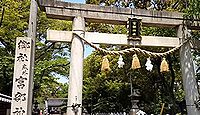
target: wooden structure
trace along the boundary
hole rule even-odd
[[[46,110],[47,108],[47,113],[45,114],[56,115],[64,115],[62,114],[66,112],[62,112],[64,111],[62,110],[65,105],[66,107],[67,98],[48,98],[46,102],[45,100],[46,103],[44,104],[47,105]]]
[[[1,94],[0,92],[0,115],[10,115],[11,101],[12,97],[11,97],[7,95]]]
[[[148,36],[143,36],[141,41],[138,45],[151,46],[174,47],[183,41],[187,39],[187,31],[182,31],[188,29],[183,26],[183,13],[174,12],[158,11],[152,10],[150,11],[138,9],[122,8],[113,7],[105,6],[88,5],[64,2],[53,0],[38,0],[39,6],[41,10],[46,12],[47,17],[56,19],[73,20],[73,31],[87,40],[93,43],[121,44],[126,44],[128,43],[126,35],[119,35],[100,33],[95,33],[85,32],[85,22],[105,23],[110,24],[126,24],[128,17],[134,16],[142,18],[142,26],[166,27],[170,27],[177,28],[177,38],[162,37]],[[83,75],[82,77],[83,63],[83,43],[79,37],[71,33],[73,32],[55,31],[48,31],[48,36],[49,40],[71,42],[72,44],[71,57],[69,90],[68,103],[68,107],[75,103],[82,104],[82,83]],[[186,96],[185,95],[187,106],[187,111],[189,115],[199,115],[200,111],[196,108],[194,104],[198,99],[199,95],[197,90],[197,86],[194,72],[193,63],[191,56],[191,47],[189,43],[181,47],[180,53],[182,74],[185,92]],[[69,107],[66,115],[72,115],[73,111]],[[78,110],[78,115],[81,115],[81,110]],[[190,26],[190,28],[194,28],[198,29],[198,26],[194,27]]]

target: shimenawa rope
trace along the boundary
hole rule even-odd
[[[72,33],[77,36],[87,44],[96,50],[100,51],[106,54],[117,55],[122,55],[128,53],[132,53],[132,52],[136,53],[140,53],[149,57],[163,57],[169,54],[171,54],[178,50],[179,49],[185,44],[190,41],[189,40],[189,39],[186,40],[179,45],[168,51],[167,52],[159,53],[149,51],[138,48],[129,48],[124,50],[116,51],[109,51],[102,48],[97,47],[93,44],[89,42],[82,37],[78,34],[74,32]]]

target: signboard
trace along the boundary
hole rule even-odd
[[[32,43],[31,38],[24,37],[20,37],[16,39],[16,43],[15,60],[14,70],[13,85],[12,94],[11,111],[11,115],[27,115],[28,107],[28,106],[32,106],[30,105],[28,105],[29,97],[28,99],[29,93],[29,84],[31,67],[30,63],[31,59],[31,51]]]

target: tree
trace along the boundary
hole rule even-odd
[[[146,9],[150,10],[148,9],[161,10],[177,10],[182,11],[182,10],[187,8],[189,5],[189,0],[86,0],[86,3],[89,4],[98,4],[102,6],[103,5],[107,6],[120,7],[138,8],[142,9]]]
[[[1,11],[0,9],[1,13],[0,18],[1,16],[0,21],[0,27],[1,27],[4,15],[5,9],[3,6],[3,4],[2,0],[1,1],[1,6],[0,4],[1,8]]]
[[[29,10],[24,8],[28,7],[28,3],[25,2],[27,1],[21,2],[19,2],[11,0],[5,0],[0,3],[2,11],[1,14],[1,21],[0,26],[1,24],[0,31],[0,52],[2,55],[0,59],[1,60],[0,69],[1,70],[0,74],[1,80],[2,78],[0,85],[1,83],[1,93],[11,95],[12,83],[13,70],[14,62],[15,40],[14,38],[15,38],[19,36],[25,36],[25,31],[27,27],[28,15],[26,12]]]
[[[38,98],[42,98],[41,100],[52,97],[67,97],[67,91],[68,87],[66,84],[62,84],[58,83],[55,77],[58,76],[63,76],[68,77],[69,71],[69,48],[70,50],[69,44],[63,43],[52,43],[47,41],[46,38],[47,37],[46,33],[47,29],[66,30],[71,30],[71,23],[66,21],[50,19],[47,19],[45,13],[41,12],[39,12],[38,23],[38,40],[36,50],[35,65],[35,90],[37,90],[38,94],[36,94]],[[62,94],[61,92],[64,91],[66,92]]]
[[[59,97],[57,96],[66,97],[67,95],[67,84],[61,84],[57,82],[56,76],[62,75],[63,76],[68,77],[69,61],[69,54],[68,49],[70,48],[68,44],[64,43],[51,43],[46,40],[46,33],[47,29],[67,30],[71,30],[71,23],[66,21],[47,19],[45,14],[39,11],[38,18],[37,34],[36,45],[35,64],[34,85],[34,97],[39,99],[40,102],[49,97]],[[30,0],[21,0],[23,1],[15,0],[4,0],[0,2],[0,16],[1,27],[0,25],[0,54],[1,52],[0,63],[0,92],[11,96],[12,88],[12,80],[14,69],[15,42],[16,37],[23,37],[27,36],[28,25],[30,5]]]

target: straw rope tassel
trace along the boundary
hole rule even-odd
[[[140,62],[136,54],[134,54],[133,57],[132,64],[131,68],[134,69],[142,68],[141,67]]]
[[[109,66],[109,59],[108,61],[107,56],[104,56],[103,59],[102,64],[101,71],[110,71],[111,70]]]
[[[163,59],[160,66],[160,72],[168,72],[169,70],[169,66],[165,58],[163,58]]]

